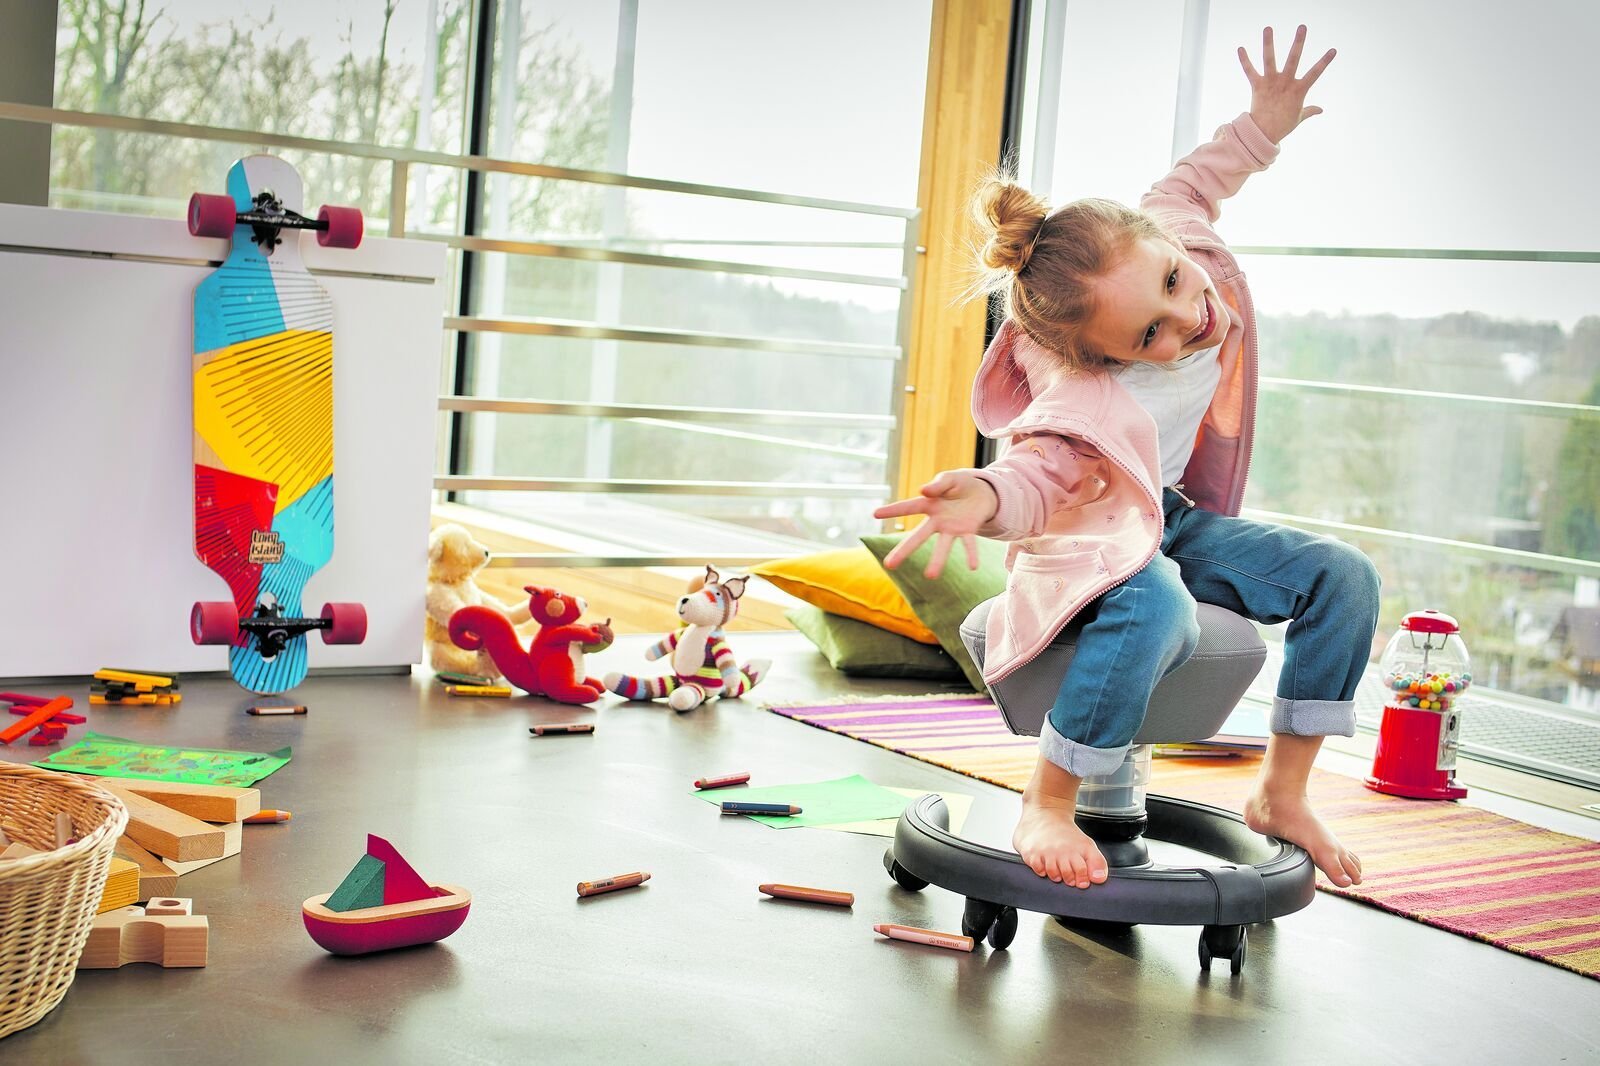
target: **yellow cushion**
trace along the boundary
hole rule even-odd
[[[765,579],[796,598],[828,612],[861,621],[925,644],[939,644],[938,637],[919,620],[905,597],[889,578],[876,558],[864,545],[792,558],[775,560],[755,566],[750,572]]]

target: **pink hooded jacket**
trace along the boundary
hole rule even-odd
[[[975,379],[972,405],[976,426],[985,436],[1006,442],[1003,456],[977,473],[995,489],[999,508],[981,535],[1010,542],[1007,589],[988,617],[984,677],[992,685],[1037,655],[1085,605],[1141,570],[1158,551],[1164,525],[1157,429],[1153,420],[1114,376],[1102,373],[1063,376],[1034,385],[1024,368],[1038,363],[1025,357],[1045,351],[1010,319],[988,347]],[[1140,207],[1158,218],[1210,276],[1233,318],[1218,355],[1221,375],[1184,475],[1184,492],[1201,507],[1232,516],[1240,511],[1251,450],[1258,379],[1254,308],[1243,273],[1212,227],[1219,216],[1219,202],[1237,191],[1249,175],[1270,165],[1279,150],[1247,114],[1220,128],[1214,138],[1183,159],[1141,199]]]

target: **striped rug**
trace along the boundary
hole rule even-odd
[[[1535,827],[1462,804],[1402,799],[1369,791],[1357,779],[1317,770],[1310,784],[1310,796],[1321,817],[1363,858],[1364,883],[1342,890],[1320,879],[1317,887],[1600,980],[1600,844]],[[1020,792],[1031,775],[1037,741],[1010,733],[990,699],[975,695],[932,694],[912,697],[883,697],[767,706],[775,713]],[[1151,790],[1239,811],[1259,767],[1259,756],[1234,759],[1156,759]]]

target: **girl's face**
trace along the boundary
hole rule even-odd
[[[1219,343],[1231,322],[1207,273],[1175,245],[1157,238],[1140,238],[1112,269],[1095,281],[1096,307],[1082,336],[1102,354],[1118,361],[1168,363]]]

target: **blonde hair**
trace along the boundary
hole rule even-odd
[[[1119,257],[1139,239],[1152,238],[1177,243],[1151,215],[1107,199],[1091,198],[1077,200],[1051,211],[1045,201],[1002,172],[984,178],[972,200],[972,212],[982,244],[973,246],[978,276],[969,295],[1004,292],[1004,312],[1043,347],[1058,353],[1069,370],[1090,370],[1122,365],[1087,344],[1082,332],[1097,306],[1092,282],[1112,268]]]

